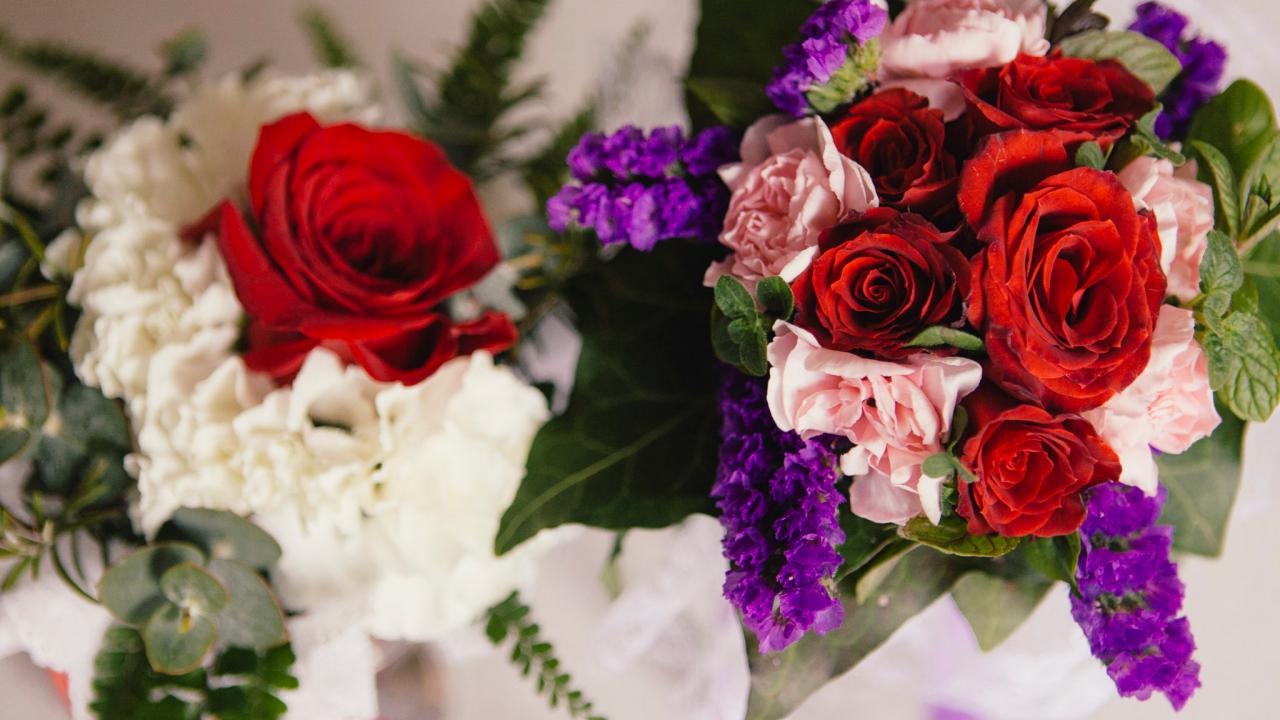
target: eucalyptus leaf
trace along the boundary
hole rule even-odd
[[[0,455],[1,462],[23,447],[26,441],[42,428],[49,415],[51,390],[50,381],[33,346],[15,334],[0,338],[0,429],[8,430],[7,439],[0,442],[0,448],[8,450],[9,454]]]
[[[840,627],[822,636],[808,634],[784,651],[763,656],[756,650],[755,641],[748,640],[751,681],[747,720],[778,720],[787,716],[826,683],[850,670],[881,645],[905,622],[928,607],[948,591],[966,568],[954,559],[926,548],[917,548],[897,559],[889,569],[885,577],[861,604],[849,596],[843,597],[844,619]]]
[[[918,334],[906,345],[910,347],[928,347],[949,346],[968,351],[981,351],[985,348],[982,340],[975,335],[959,330],[943,326],[931,326]]]
[[[969,557],[1001,557],[1018,547],[1020,540],[996,535],[973,536],[968,532],[966,520],[955,515],[944,518],[936,527],[927,517],[915,517],[900,529],[900,534],[905,538],[925,545],[948,554]]]
[[[1058,46],[1068,56],[1097,60],[1114,59],[1126,66],[1137,77],[1150,86],[1157,96],[1181,73],[1182,67],[1176,56],[1158,42],[1135,32],[1092,30],[1063,39]]]
[[[1156,457],[1161,485],[1168,490],[1168,498],[1160,522],[1174,526],[1174,547],[1176,551],[1211,557],[1221,556],[1227,526],[1238,490],[1242,472],[1242,458],[1245,424],[1223,408],[1218,409],[1223,421],[1210,437],[1200,440],[1180,456],[1167,454]]]
[[[176,605],[166,604],[157,609],[147,622],[142,633],[147,658],[152,668],[158,672],[174,675],[189,673],[200,666],[205,656],[212,647],[217,637],[213,623],[208,617],[188,614]]]
[[[168,525],[162,533],[168,535],[168,530],[174,530],[176,534],[200,547],[208,557],[229,560],[235,560],[260,570],[265,570],[274,565],[281,555],[281,549],[272,536],[253,523],[231,512],[196,508],[180,508],[171,516]]]
[[[160,578],[159,584],[164,597],[179,607],[192,614],[207,615],[215,613],[223,609],[228,601],[227,591],[216,578],[199,566],[191,563],[180,563],[167,570]]]
[[[200,551],[194,546],[180,543],[162,543],[140,549],[112,567],[105,573],[98,586],[98,598],[112,615],[122,622],[135,626],[141,626],[161,607],[168,604],[160,585],[160,579],[170,568],[183,563],[201,564],[204,559]]]
[[[1024,574],[1011,578],[998,576],[981,571],[972,571],[962,576],[951,590],[951,595],[973,631],[979,646],[984,652],[989,652],[997,647],[1025,622],[1055,583],[1032,574]]]
[[[207,570],[225,586],[228,597],[227,605],[213,616],[220,640],[231,645],[263,651],[281,644],[288,639],[283,613],[277,601],[263,578],[246,565],[235,561],[215,558],[208,563]]]

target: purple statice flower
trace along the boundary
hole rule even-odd
[[[772,79],[766,87],[766,94],[779,109],[795,117],[802,117],[811,111],[806,94],[809,90],[827,83],[849,60],[854,49],[853,44],[863,43],[881,34],[887,22],[887,11],[870,0],[828,0],[813,13],[801,28],[804,39],[799,43],[787,46],[782,51],[784,62],[774,68]]]
[[[1220,91],[1227,58],[1225,47],[1213,41],[1189,34],[1189,21],[1185,16],[1173,9],[1156,2],[1144,2],[1136,8],[1136,17],[1129,29],[1156,40],[1170,50],[1182,64],[1182,71],[1161,95],[1164,108],[1156,123],[1156,131],[1164,139],[1185,137],[1194,113]]]
[[[739,159],[739,134],[727,126],[713,126],[699,132],[685,143],[680,153],[680,159],[686,167],[689,174],[694,176],[715,175],[720,167]]]
[[[836,456],[824,439],[802,440],[796,433],[779,431],[767,406],[764,381],[727,369],[719,401],[722,413],[722,441],[717,479],[713,489],[725,531],[723,550],[730,564],[724,587],[724,595],[742,615],[744,625],[757,635],[761,652],[776,652],[795,642],[806,632],[824,633],[841,625],[844,608],[830,586],[842,560],[836,549],[846,539],[837,519],[840,504],[845,500],[837,487]]]
[[[1180,710],[1199,686],[1199,664],[1192,659],[1195,646],[1187,619],[1181,616],[1184,589],[1170,556],[1174,528],[1156,524],[1168,494],[1162,487],[1156,497],[1147,497],[1140,489],[1113,483],[1094,488],[1089,499],[1089,513],[1081,529],[1082,551],[1077,571],[1079,595],[1071,595],[1072,614],[1088,638],[1092,653],[1104,663],[1120,694],[1145,700],[1157,691],[1165,695],[1176,710]]]
[[[594,231],[603,244],[626,243],[641,251],[651,251],[659,241],[680,238],[711,240],[719,234],[728,202],[728,191],[717,175],[718,168],[738,159],[737,135],[727,127],[711,127],[687,139],[683,130],[675,126],[655,128],[647,133],[631,125],[609,134],[586,133],[566,159],[574,180],[548,200],[546,208],[548,224],[553,230],[585,229]]]

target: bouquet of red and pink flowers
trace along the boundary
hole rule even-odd
[[[910,617],[950,591],[986,648],[1005,639],[1059,580],[1069,586],[1073,615],[1121,694],[1145,699],[1158,691],[1180,709],[1200,683],[1173,552],[1217,554],[1235,491],[1244,423],[1268,419],[1280,398],[1280,357],[1271,332],[1280,318],[1274,278],[1249,274],[1247,259],[1279,250],[1275,118],[1266,95],[1246,80],[1220,91],[1226,56],[1220,45],[1189,33],[1186,17],[1146,2],[1128,30],[1115,30],[1083,0],[1058,9],[1037,0],[920,0],[883,6],[869,0],[830,0],[822,4],[706,0],[687,86],[694,135],[672,127],[585,135],[567,159],[575,179],[547,204],[551,227],[595,234],[607,246],[586,320],[577,400],[538,435],[527,478],[499,534],[499,547],[528,526],[573,520],[612,527],[659,525],[700,509],[720,516],[729,568],[723,591],[754,638],[750,717],[781,717],[824,682],[853,666]],[[575,432],[609,445],[551,483],[538,472],[540,446]]]

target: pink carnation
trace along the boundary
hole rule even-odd
[[[1149,157],[1142,157],[1132,162],[1119,173],[1120,180],[1133,195],[1139,207],[1152,209],[1156,217],[1162,246],[1162,265],[1168,278],[1168,293],[1187,303],[1199,294],[1199,267],[1206,249],[1208,233],[1214,228],[1214,210],[1212,190],[1208,185],[1197,181],[1195,164],[1190,162],[1176,171],[1170,161]]]
[[[898,364],[822,348],[810,332],[782,321],[775,325],[776,336],[767,352],[771,366],[767,400],[775,422],[782,430],[793,430],[806,438],[824,434],[842,435],[857,445],[841,459],[842,472],[856,478],[851,491],[851,511],[870,520],[902,524],[923,512],[936,523],[941,515],[939,492],[942,479],[923,476],[922,461],[940,450],[949,433],[957,402],[977,388],[982,375],[980,366],[972,360],[919,353]]]
[[[1010,62],[1021,52],[1033,55],[1044,55],[1050,47],[1046,37],[1046,5],[1040,0],[913,0],[880,37],[882,49],[881,78],[885,87],[904,87],[929,98],[931,106],[942,110],[948,120],[958,116],[965,107],[960,88],[947,79],[961,70],[998,66]]]
[[[847,216],[879,205],[872,180],[866,170],[850,159],[840,154],[826,125],[818,117],[794,121],[777,114],[759,120],[747,130],[741,148],[742,162],[721,168],[721,176],[732,192],[720,242],[734,252],[728,258],[709,267],[704,282],[711,287],[721,275],[730,274],[751,287],[763,277],[781,276],[790,282],[808,265],[822,231],[843,221]]]
[[[1197,441],[1210,435],[1221,421],[1216,411],[1208,377],[1207,357],[1195,339],[1195,320],[1191,311],[1165,304],[1161,309],[1154,333],[1150,363],[1135,382],[1100,408],[1083,414],[1120,457],[1122,468],[1121,482],[1141,488],[1149,494],[1155,494],[1158,478],[1152,448],[1168,454],[1181,454]]]

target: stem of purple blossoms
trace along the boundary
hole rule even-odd
[[[1081,594],[1071,596],[1072,614],[1088,638],[1093,655],[1103,662],[1121,695],[1146,700],[1156,691],[1165,695],[1176,710],[1180,710],[1199,686],[1199,664],[1191,658],[1195,645],[1187,618],[1180,616],[1184,589],[1170,556],[1173,528],[1156,524],[1168,494],[1162,487],[1156,497],[1147,497],[1140,489],[1113,483],[1097,487],[1090,496],[1088,516],[1081,529],[1082,549],[1076,577]]]
[[[725,530],[723,549],[730,563],[723,594],[741,613],[744,625],[757,635],[761,653],[783,650],[809,631],[821,634],[840,626],[844,608],[831,588],[842,559],[836,549],[846,538],[838,523],[839,506],[845,500],[837,487],[836,455],[822,439],[802,440],[797,434],[777,429],[767,405],[764,381],[727,369],[719,400],[723,419],[719,469],[713,491]]]
[[[882,33],[888,18],[888,12],[870,0],[827,0],[813,13],[800,30],[805,39],[799,43],[787,46],[782,51],[784,63],[774,68],[773,78],[766,87],[766,94],[779,109],[797,118],[809,114],[811,110],[806,94],[810,89],[827,83],[852,56],[850,44],[862,43]]]
[[[593,230],[604,244],[627,243],[639,250],[649,251],[661,240],[681,238],[714,239],[719,233],[728,201],[728,191],[715,173],[719,167],[738,159],[738,137],[727,127],[711,127],[687,139],[680,127],[658,127],[647,133],[633,126],[625,126],[610,134],[586,133],[566,158],[572,176],[579,184],[569,183],[547,203],[548,223],[553,229],[561,231],[573,227]]]
[[[1184,15],[1158,2],[1144,2],[1136,8],[1136,16],[1129,29],[1160,42],[1176,56],[1182,65],[1182,71],[1161,95],[1165,108],[1156,121],[1156,131],[1164,139],[1185,137],[1194,113],[1220,91],[1227,58],[1225,48],[1217,42],[1188,34],[1189,22]]]

